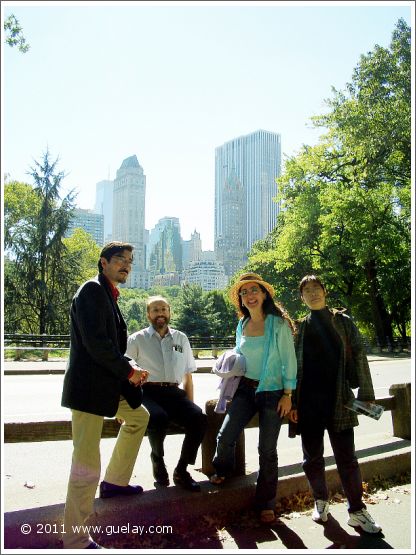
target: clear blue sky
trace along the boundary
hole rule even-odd
[[[236,137],[261,129],[281,133],[283,155],[293,155],[305,144],[316,144],[320,132],[311,128],[309,118],[325,111],[324,99],[331,97],[331,88],[344,89],[362,55],[372,50],[376,44],[388,47],[397,20],[402,17],[411,25],[414,19],[413,2],[324,2],[255,3],[223,2],[188,3],[120,2],[112,5],[95,2],[68,3],[2,2],[3,17],[15,13],[31,47],[27,55],[7,46],[3,47],[2,171],[14,179],[31,182],[26,173],[35,159],[39,160],[48,146],[53,158],[60,157],[59,168],[68,174],[63,183],[66,189],[77,188],[77,206],[93,209],[96,182],[108,178],[113,179],[124,158],[136,154],[147,178],[146,211],[146,228],[151,229],[162,216],[177,216],[180,220],[182,237],[187,240],[194,229],[200,232],[204,250],[213,249],[215,148]]]

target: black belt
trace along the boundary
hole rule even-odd
[[[241,381],[242,381],[248,385],[254,388],[257,388],[259,384],[259,381],[248,378],[244,376],[242,376]]]
[[[168,387],[168,386],[173,387],[177,387],[178,385],[178,383],[174,382],[147,382],[143,385],[161,386]]]

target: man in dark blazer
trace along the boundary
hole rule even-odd
[[[141,406],[142,396],[141,386],[147,378],[147,372],[138,367],[135,362],[125,355],[127,343],[127,327],[117,304],[118,290],[116,285],[126,282],[133,262],[132,245],[120,242],[110,242],[102,249],[98,263],[99,275],[82,285],[73,298],[70,315],[71,335],[70,354],[63,385],[62,406],[72,409],[72,432],[74,448],[65,508],[63,542],[65,549],[82,548],[94,549],[100,547],[83,528],[85,522],[92,512],[93,504],[101,470],[99,449],[104,417],[117,417],[123,421],[114,449],[103,480],[100,485],[100,497],[105,498],[120,495],[138,494],[143,492],[141,486],[128,485],[149,418],[147,410]]]

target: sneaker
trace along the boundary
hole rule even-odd
[[[381,526],[376,523],[367,510],[363,509],[358,511],[351,513],[348,521],[348,525],[355,527],[360,527],[364,531],[368,533],[375,534],[382,530]]]
[[[324,500],[316,500],[313,513],[312,515],[312,519],[316,522],[327,522],[328,518],[329,506],[329,502]]]

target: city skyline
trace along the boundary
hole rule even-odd
[[[54,160],[59,157],[59,168],[68,174],[63,183],[65,190],[78,189],[77,207],[94,209],[96,184],[114,177],[124,158],[136,155],[147,178],[145,228],[150,230],[162,217],[179,217],[183,238],[188,239],[195,229],[200,233],[204,250],[214,250],[215,148],[235,138],[263,129],[282,135],[282,160],[299,152],[303,144],[315,145],[323,131],[311,128],[310,118],[325,111],[324,99],[331,97],[331,86],[342,91],[351,78],[361,55],[373,50],[376,44],[388,47],[397,20],[401,17],[412,26],[414,6],[412,2],[371,4],[327,2],[324,6],[309,2],[294,2],[289,5],[277,2],[219,4],[192,2],[186,5],[138,2],[85,5],[55,2],[49,4],[1,2],[3,18],[13,12],[21,24],[30,49],[26,55],[5,45],[3,49],[2,168],[13,179],[30,182],[26,172],[48,147]]]

